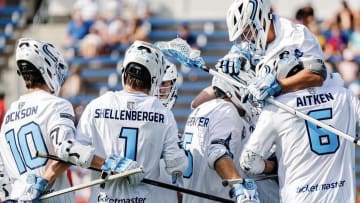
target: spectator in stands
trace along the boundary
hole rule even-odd
[[[313,8],[311,4],[310,3],[301,8],[296,12],[296,19],[298,22],[299,23],[303,24],[308,27],[309,24],[315,21],[314,9]]]
[[[349,85],[352,82],[356,80],[357,80],[359,73],[359,65],[355,62],[354,61],[354,56],[353,52],[349,49],[348,48],[343,51],[343,58],[344,60],[339,63],[338,66],[338,70],[342,77],[345,83],[345,85]]]
[[[137,18],[139,17],[134,17],[130,20],[128,28],[128,41],[131,43],[137,40],[146,41],[147,39],[147,37],[151,30],[151,26],[147,19]]]
[[[0,129],[1,127],[5,113],[6,113],[5,102],[5,94],[3,90],[0,90]]]
[[[348,43],[348,47],[352,50],[355,55],[360,56],[360,19],[357,19],[354,24],[354,30],[350,36],[349,39]]]
[[[134,14],[135,18],[146,19],[148,16],[150,12],[149,6],[150,2],[150,0],[130,0],[132,1],[128,1],[129,6],[130,10],[131,13]]]
[[[120,17],[118,17],[118,18],[111,22],[110,23],[108,27],[109,40],[108,42],[111,48],[112,47],[121,44],[127,44],[129,43],[127,31],[127,23],[124,18]]]
[[[335,55],[340,56],[342,52],[346,45],[346,43],[341,34],[341,31],[339,26],[336,22],[332,22],[330,26],[329,35],[327,38],[327,41],[324,52],[325,56],[330,56]]]
[[[196,40],[196,35],[191,32],[190,27],[187,23],[183,23],[180,27],[178,31],[178,36],[183,39],[187,41],[188,44],[192,47],[197,47]]]
[[[107,32],[107,26],[101,21],[97,21],[90,29],[90,33],[86,35],[84,39],[81,41],[80,46],[80,55],[84,57],[89,58],[96,57],[101,55],[104,53],[107,35],[107,34],[103,32]]]
[[[82,83],[83,83],[82,79],[80,75],[80,68],[76,67],[75,67],[71,69],[71,73],[70,74],[66,79],[61,89],[60,95],[65,98],[67,98],[78,95],[81,93],[82,89]]]
[[[348,39],[352,32],[354,27],[354,16],[352,11],[349,7],[346,1],[342,1],[342,9],[337,13],[336,17],[336,21],[338,24],[342,32],[343,40],[344,38],[346,44],[348,41]]]
[[[85,22],[91,22],[95,21],[98,16],[99,9],[98,0],[77,0],[74,5],[74,9],[79,9],[81,13],[81,16]]]
[[[81,14],[79,9],[74,9],[71,16],[72,18],[68,24],[67,27],[67,40],[69,45],[73,45],[76,44],[88,34],[92,23],[93,22],[89,21],[86,22],[82,19]]]

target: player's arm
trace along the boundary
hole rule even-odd
[[[277,170],[277,163],[266,159],[273,146],[278,135],[274,127],[274,126],[279,125],[279,121],[272,119],[276,116],[272,113],[275,111],[274,106],[266,106],[261,114],[259,118],[258,123],[245,146],[240,158],[240,165],[242,169],[246,172],[251,174],[272,173]]]
[[[174,117],[171,117],[169,122],[170,122],[167,126],[166,132],[166,136],[162,154],[165,164],[165,168],[168,174],[171,175],[179,177],[185,172],[188,166],[188,163],[186,155],[184,150],[180,148],[179,143],[177,126]]]
[[[305,69],[290,77],[286,78],[282,78],[278,80],[279,85],[280,83],[281,89],[281,93],[287,93],[296,91],[304,89],[311,87],[320,86],[322,85],[325,79],[322,75],[316,73],[311,71],[310,69]]]
[[[197,107],[203,103],[210,100],[215,99],[215,95],[212,86],[208,86],[210,87],[207,87],[200,92],[191,103],[191,108],[193,109]]]
[[[214,165],[214,168],[218,175],[223,179],[237,179],[241,178],[236,168],[232,159],[228,156],[224,156],[216,161]],[[232,187],[232,185],[229,186]]]

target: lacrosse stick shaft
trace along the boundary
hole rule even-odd
[[[132,169],[125,172],[109,176],[108,178],[104,179],[101,178],[99,179],[94,180],[88,183],[85,183],[81,184],[68,188],[47,194],[40,197],[40,200],[42,200],[50,198],[61,195],[67,193],[79,190],[104,183],[108,181],[115,180],[115,179],[124,178],[130,175],[143,172],[143,169],[141,168],[135,168],[137,169]]]
[[[222,185],[226,187],[227,186],[231,184],[242,184],[244,183],[244,179],[242,178],[238,178],[240,179],[226,179],[222,181]],[[268,175],[264,176],[261,176],[253,178],[251,178],[255,181],[259,181],[267,179],[275,178],[279,176],[277,175]]]
[[[308,115],[294,109],[278,101],[273,98],[268,98],[267,101],[268,102],[288,112],[314,124],[331,132],[343,138],[360,146],[360,142],[358,138],[354,137],[351,136],[335,128],[320,121],[309,116]]]
[[[220,202],[229,203],[233,203],[233,201],[231,200],[216,196],[192,190],[186,188],[180,187],[174,185],[161,182],[155,180],[149,179],[144,178],[142,181],[143,183],[163,188],[192,195],[211,200]],[[70,164],[74,165],[73,163],[67,162],[54,155],[50,155],[46,153],[40,152],[36,152],[36,156],[50,159]],[[96,168],[91,167],[87,169],[90,169],[96,171],[101,172],[101,170]]]
[[[296,110],[293,108],[274,99],[275,98],[269,97],[266,101],[271,104],[301,118],[316,125],[329,131],[343,138],[360,146],[360,142],[358,138],[353,137],[335,128],[320,121],[309,116],[308,115]],[[220,77],[235,86],[243,88],[247,88],[247,86],[240,83],[225,73],[219,72],[213,69],[209,69],[209,73],[212,75]]]
[[[205,66],[204,62],[199,53],[195,58],[188,54],[192,52],[192,48],[188,45],[186,41],[181,39],[177,38],[168,42],[163,42],[163,44],[168,43],[168,46],[161,46],[165,49],[161,49],[165,55],[169,51],[170,52],[173,53],[167,57],[174,57],[179,62],[184,65],[193,68],[200,68],[205,71],[210,73],[212,75],[217,76],[225,80],[231,84],[235,86],[243,88],[247,88],[247,83],[243,84],[235,79],[226,74]],[[266,101],[288,112],[301,118],[325,129],[339,136],[360,146],[360,142],[358,138],[353,137],[331,126],[326,124],[303,113],[298,111],[293,108],[282,103],[272,98],[268,98]],[[264,64],[270,60],[270,59],[284,51],[285,50],[283,47],[274,50],[265,56],[258,64]]]

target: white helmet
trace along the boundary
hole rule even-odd
[[[166,61],[166,65],[165,74],[163,78],[163,79],[156,96],[160,99],[164,106],[168,108],[168,109],[172,109],[173,105],[174,105],[177,98],[177,85],[178,73],[175,65],[167,60]],[[169,80],[170,84],[165,84],[165,82],[168,82]]]
[[[243,109],[246,113],[245,118],[250,122],[255,123],[257,119],[260,114],[260,109],[257,109],[251,105],[249,101],[247,99],[247,91],[245,88],[241,88],[237,87],[222,79],[216,76],[214,76],[212,82],[212,87],[216,87],[218,88],[225,93],[228,98],[239,108]]]
[[[68,68],[63,57],[60,53],[52,44],[28,38],[22,38],[18,40],[16,52],[16,59],[18,70],[19,75],[26,72],[27,64],[29,63],[39,70],[44,80],[51,91],[56,95],[58,95],[61,87],[67,74]]]
[[[125,54],[123,65],[123,78],[122,76],[123,88],[125,84],[124,77],[124,73],[128,71],[129,64],[133,63],[141,65],[145,67],[150,74],[151,86],[150,90],[149,95],[154,95],[154,91],[160,84],[162,80],[164,74],[165,64],[165,60],[163,55],[161,51],[150,43],[142,41],[137,40],[128,48]],[[144,75],[138,75],[140,77]]]
[[[270,4],[269,0],[235,0],[231,5],[227,12],[227,24],[229,35],[229,40],[234,41],[241,36],[240,40],[244,40],[253,44],[252,48],[260,51],[264,51],[266,46],[267,36],[270,26],[272,17],[270,8]]]

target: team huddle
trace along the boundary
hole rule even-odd
[[[92,186],[89,202],[182,202],[186,203],[217,202],[213,199],[187,193],[182,193],[146,184],[145,179],[159,180],[168,184],[239,203],[257,203],[302,202],[306,203],[355,202],[355,145],[337,134],[297,115],[292,112],[301,112],[354,138],[355,143],[360,124],[360,103],[358,98],[345,88],[342,80],[337,74],[327,73],[321,48],[316,38],[305,26],[297,24],[270,12],[270,0],[235,0],[228,9],[227,20],[229,38],[234,44],[228,54],[219,60],[216,66],[219,75],[213,77],[211,86],[203,90],[191,103],[192,112],[188,117],[183,134],[179,135],[175,118],[171,110],[177,98],[177,82],[178,74],[175,66],[159,45],[137,40],[126,50],[122,68],[122,91],[109,91],[90,102],[86,107],[77,125],[71,103],[57,96],[67,74],[67,66],[60,52],[50,43],[24,37],[18,40],[16,51],[17,72],[24,80],[28,91],[10,106],[1,127],[0,136],[0,197],[2,202],[75,202],[74,193],[70,191],[47,199],[40,199],[45,195],[71,187],[65,171],[72,165],[91,169],[91,179],[96,180],[135,169],[144,170],[119,179],[107,181],[103,184]],[[270,103],[269,98],[286,105],[291,111]],[[56,156],[57,160],[38,156],[38,152]],[[245,81],[240,86],[226,80],[225,76],[236,81]],[[221,183],[227,181],[226,187]]]

